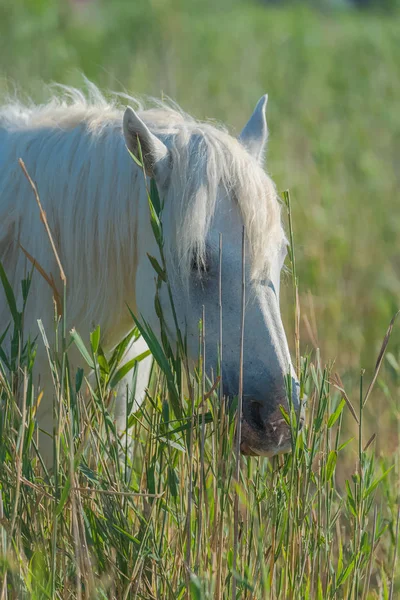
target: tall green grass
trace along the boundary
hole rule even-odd
[[[86,343],[75,330],[71,335],[83,358],[95,371],[95,385],[86,380],[82,370],[71,372],[66,351],[70,339],[66,309],[54,324],[59,336],[59,349],[48,349],[54,376],[54,414],[55,452],[53,469],[46,470],[36,447],[35,413],[38,401],[33,383],[35,344],[46,340],[24,340],[22,328],[23,313],[19,312],[5,272],[0,272],[10,308],[11,345],[2,341],[0,367],[1,412],[0,429],[0,598],[65,598],[222,599],[235,597],[249,600],[322,598],[349,599],[396,598],[399,592],[399,570],[395,560],[398,537],[398,465],[375,456],[375,438],[366,439],[363,427],[365,401],[373,401],[373,386],[367,390],[361,373],[358,405],[351,402],[338,375],[315,354],[299,359],[301,394],[308,396],[306,425],[300,432],[294,414],[284,414],[292,429],[292,453],[272,460],[240,457],[238,474],[235,444],[236,408],[221,401],[217,382],[207,380],[202,370],[203,324],[199,329],[199,364],[191,375],[187,369],[184,338],[174,348],[164,333],[160,344],[146,325],[136,320],[132,335],[143,334],[157,363],[144,406],[127,420],[127,436],[118,436],[113,417],[113,388],[127,370],[118,365],[128,339],[108,359],[101,350],[101,329],[97,328]],[[162,217],[154,185],[149,196],[150,218],[160,247],[161,263],[152,257],[159,287],[168,283],[162,256]],[[343,433],[343,418],[346,411],[355,422],[357,434],[352,439]],[[342,482],[337,475],[342,460],[353,463],[349,478]],[[376,369],[377,375],[390,333],[389,328]],[[293,230],[291,226],[290,265],[294,266]],[[184,370],[188,372],[187,392],[182,384]],[[134,390],[125,399],[131,409]],[[27,298],[29,279],[22,284]],[[290,215],[289,196],[284,197]]]
[[[398,168],[396,158],[400,152],[400,118],[398,108],[400,96],[400,16],[364,12],[303,9],[300,5],[281,8],[254,1],[221,0],[217,2],[190,0],[93,1],[78,5],[50,0],[3,0],[0,9],[0,91],[13,95],[16,87],[21,94],[42,102],[48,97],[42,82],[56,81],[83,87],[82,72],[103,89],[172,97],[188,112],[200,118],[216,118],[239,132],[262,94],[269,92],[267,116],[270,132],[266,166],[281,191],[289,186],[294,197],[293,216],[297,224],[297,262],[302,310],[300,323],[303,351],[319,348],[325,360],[334,359],[348,388],[356,395],[359,369],[371,367],[379,349],[382,332],[399,306]],[[384,451],[392,453],[398,442],[385,432],[396,429],[389,402],[395,402],[398,376],[391,364],[386,363],[389,403],[381,392],[377,397],[382,408],[378,427]],[[284,322],[290,328],[290,293],[282,293]],[[398,363],[400,355],[400,334],[394,330],[390,350]],[[374,421],[373,409],[367,406],[367,421]]]

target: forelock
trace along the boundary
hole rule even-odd
[[[221,185],[226,192],[225,197],[229,197],[238,207],[244,226],[250,252],[251,275],[254,279],[263,278],[269,275],[271,267],[284,239],[284,235],[281,222],[281,208],[274,183],[266,173],[241,145],[239,141],[229,135],[225,131],[207,123],[199,123],[192,120],[181,122],[176,128],[174,134],[165,136],[164,140],[170,148],[172,159],[172,171],[167,201],[169,216],[169,224],[174,233],[170,238],[169,252],[176,254],[176,263],[183,279],[188,279],[193,258],[199,266],[205,261],[206,240],[216,211],[218,195]]]

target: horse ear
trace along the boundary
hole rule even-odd
[[[145,171],[149,177],[157,177],[161,164],[168,155],[168,150],[164,143],[155,136],[132,108],[128,106],[125,111],[123,119],[123,131],[127,147],[133,155],[139,159],[139,142],[140,145]]]
[[[266,119],[265,112],[268,99],[268,95],[266,93],[258,102],[252,115],[239,136],[239,140],[246,148],[250,154],[260,162],[262,162],[264,156],[264,152],[268,136],[267,124]]]

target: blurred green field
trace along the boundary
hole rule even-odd
[[[327,386],[320,364],[329,363],[338,372],[353,403],[357,407],[361,367],[366,369],[364,386],[368,386],[388,323],[400,306],[400,214],[398,207],[400,180],[400,15],[350,10],[313,10],[298,6],[275,6],[236,0],[168,0],[102,1],[0,0],[0,94],[23,94],[39,101],[47,98],[43,83],[55,81],[83,88],[82,73],[103,89],[155,96],[168,95],[196,117],[217,119],[238,133],[262,93],[269,92],[267,120],[271,131],[266,164],[280,191],[290,188],[301,308],[301,353],[305,355],[319,348],[321,358],[309,385],[312,395]],[[315,434],[327,448],[315,475],[302,459],[285,459],[282,473],[266,461],[246,462],[243,490],[260,508],[259,521],[249,512],[243,531],[250,548],[254,528],[265,524],[268,537],[290,529],[291,494],[308,498],[309,488],[303,489],[303,472],[321,494],[321,532],[316,531],[315,498],[308,499],[311,515],[309,523],[294,502],[297,519],[277,564],[285,565],[288,551],[294,564],[297,556],[294,546],[307,534],[318,562],[306,563],[310,582],[317,565],[326,565],[326,581],[335,580],[330,563],[342,549],[341,529],[331,524],[336,506],[348,531],[355,531],[354,541],[343,542],[344,560],[364,577],[365,565],[361,563],[364,529],[372,530],[372,495],[352,509],[344,495],[344,479],[358,462],[357,443],[347,446],[334,485],[327,476],[329,458],[339,442],[327,426],[340,398],[335,397],[323,407],[325,429]],[[187,508],[183,500],[188,467],[180,451],[144,440],[138,444],[137,486],[149,480],[148,464],[159,476],[158,489],[176,489],[157,503],[155,531],[146,528],[133,500],[110,499],[110,506],[102,499],[94,511],[99,532],[108,518],[136,533],[141,542],[139,554],[168,534],[171,547],[157,564],[173,569],[178,583],[183,577],[183,521]],[[394,547],[398,466],[400,367],[400,322],[395,326],[378,383],[366,407],[364,441],[376,431],[376,454],[383,456],[382,470],[395,463],[390,482],[379,495],[378,533],[388,524],[387,538],[372,578],[372,588],[381,590],[362,598],[390,598],[386,589]],[[31,485],[20,524],[24,546],[34,547],[36,534],[44,548],[54,515],[50,495],[47,501]],[[113,547],[126,549],[126,563],[115,561],[124,576],[115,588],[128,582],[134,553],[126,534],[111,528],[93,547],[104,575],[114,558]],[[282,289],[282,313],[291,348],[294,336],[291,275],[284,274]],[[50,568],[42,556],[32,553],[29,569],[40,575],[33,585],[39,599]],[[215,474],[211,466],[209,475],[217,499],[220,473],[223,481],[221,498],[232,493],[221,452]],[[231,561],[229,529],[225,539],[213,549],[212,561],[224,547],[224,573],[230,586]],[[161,407],[154,402],[149,420],[162,435],[168,430]],[[273,564],[261,589],[291,589],[295,599],[295,582],[276,584]],[[241,564],[249,579],[257,576],[264,550],[246,566],[245,544]],[[331,598],[360,597],[357,581],[351,584],[348,578],[346,592],[331,590]],[[40,502],[45,517],[32,528],[28,502]],[[212,570],[204,533],[204,590]],[[116,462],[111,473],[121,490],[126,484],[126,474],[121,474]],[[212,500],[204,521],[209,531],[215,526]],[[110,473],[100,465],[95,485],[109,481]],[[374,476],[361,483],[353,478],[355,490],[368,490]],[[61,515],[57,526],[73,529],[69,515]],[[92,501],[84,496],[85,519],[91,519]],[[221,500],[221,510],[230,525],[229,501]],[[3,490],[8,477],[15,484],[10,469],[1,473]],[[26,461],[24,476],[39,485]],[[61,532],[63,543],[72,556],[72,541]],[[152,503],[142,503],[149,524]],[[167,591],[170,581],[165,570],[161,583]],[[311,588],[310,598],[322,597],[322,591]],[[270,504],[264,501],[272,489],[277,490]],[[215,447],[226,448],[215,432]],[[213,465],[214,446],[205,452]],[[53,490],[67,479],[68,467]],[[194,512],[193,523],[202,510],[201,502]],[[280,500],[290,488],[289,501]],[[300,558],[296,564],[297,574],[302,569]],[[275,516],[281,525],[272,526]]]

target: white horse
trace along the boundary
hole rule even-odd
[[[219,337],[219,236],[222,232],[223,394],[238,394],[241,298],[241,235],[245,226],[247,254],[242,433],[241,448],[244,453],[271,456],[290,449],[290,435],[279,406],[287,407],[286,378],[291,376],[294,408],[299,409],[299,385],[293,369],[279,310],[280,273],[286,254],[287,241],[283,230],[276,188],[262,167],[267,137],[265,114],[267,95],[261,98],[238,140],[230,136],[223,128],[193,119],[175,107],[160,102],[145,111],[134,98],[124,98],[137,109],[121,110],[117,96],[108,102],[91,83],[88,94],[62,86],[45,105],[25,105],[14,100],[0,109],[0,258],[20,305],[22,301],[20,282],[31,268],[21,245],[58,284],[57,265],[41,223],[32,192],[17,161],[21,157],[37,186],[67,279],[67,321],[87,340],[93,327],[100,323],[103,349],[111,351],[133,326],[127,305],[160,336],[159,321],[154,309],[155,273],[147,255],[160,256],[151,228],[144,174],[126,150],[137,156],[139,139],[146,175],[154,179],[164,206],[162,214],[167,269],[180,327],[187,337],[189,359],[195,361],[198,355],[198,324],[204,305],[206,317],[206,369],[216,368]],[[27,334],[38,335],[37,319],[41,319],[47,332],[53,329],[54,308],[51,288],[39,273],[35,271],[25,312],[24,329]],[[36,363],[37,383],[44,393],[37,416],[40,429],[48,433],[39,439],[43,455],[51,453],[53,387],[44,345],[39,339]],[[150,357],[141,363],[136,397],[137,405],[142,402],[151,364]],[[175,329],[165,286],[161,287],[160,300],[169,333],[173,338]],[[0,325],[3,332],[11,319],[5,296],[0,289]],[[143,351],[143,339],[130,349],[129,359]],[[80,357],[73,355],[69,359],[78,367]],[[120,405],[119,414],[124,424],[123,409]]]

